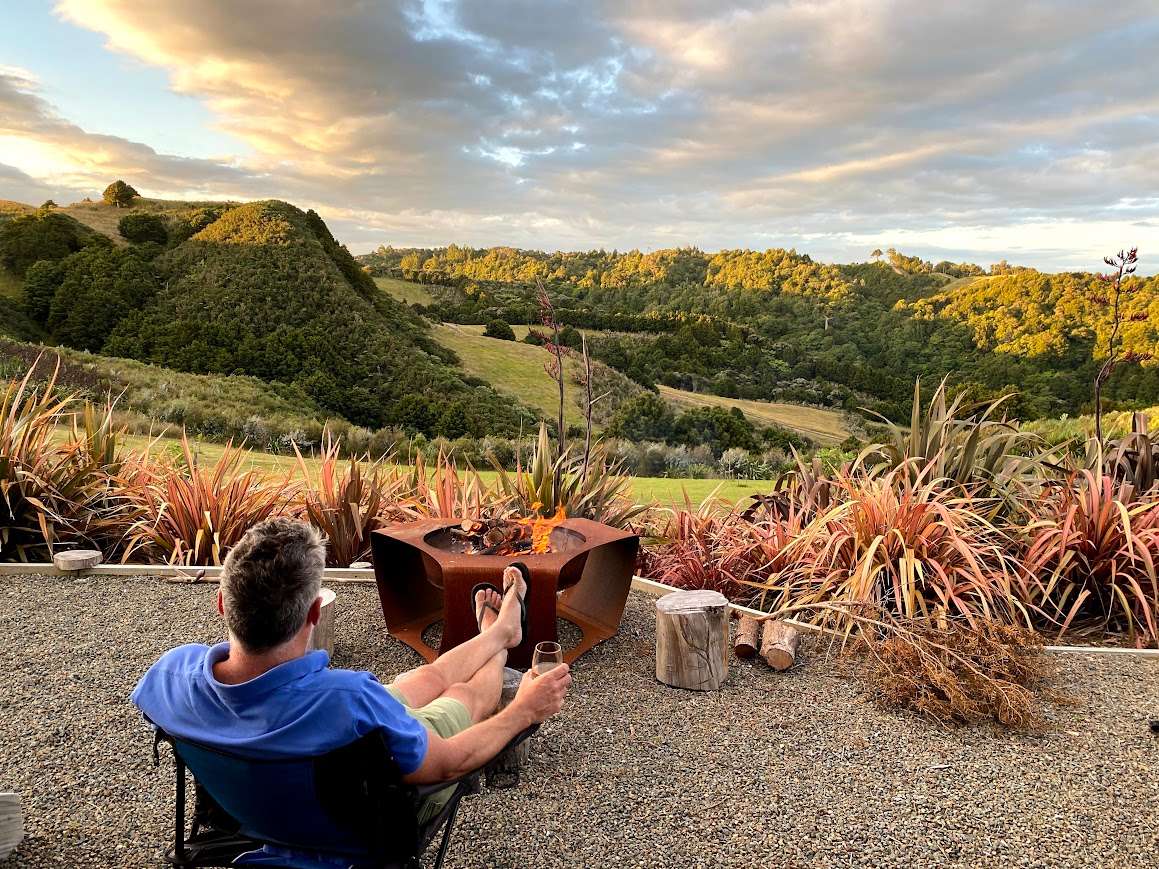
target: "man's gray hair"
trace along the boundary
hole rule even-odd
[[[248,652],[263,652],[285,643],[299,631],[305,622],[310,607],[320,592],[325,564],[325,545],[321,535],[312,525],[286,518],[273,518],[253,526],[231,550],[224,563],[220,584],[223,595],[226,621],[231,634]]]

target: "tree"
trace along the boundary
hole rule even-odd
[[[155,296],[158,287],[156,277],[150,265],[130,250],[111,247],[90,247],[69,257],[60,264],[61,281],[52,299],[46,325],[53,340],[76,349],[99,351],[110,334],[128,313],[142,309]]]
[[[667,441],[672,437],[675,421],[675,415],[670,405],[655,393],[647,392],[623,403],[616,411],[607,429],[609,435],[634,442],[647,441]]]
[[[108,244],[107,239],[93,232],[71,217],[55,211],[48,210],[24,214],[0,225],[0,264],[22,276],[28,268],[38,261],[61,259],[91,244]]]
[[[1122,350],[1121,330],[1126,317],[1123,304],[1142,288],[1137,284],[1125,287],[1123,283],[1125,277],[1135,272],[1138,260],[1136,247],[1126,251],[1120,250],[1116,255],[1104,257],[1104,262],[1115,271],[1098,275],[1098,280],[1107,287],[1107,295],[1093,295],[1090,300],[1100,310],[1105,321],[1106,334],[1104,360],[1093,381],[1096,438],[1101,449],[1103,443],[1102,420],[1102,389],[1120,361],[1141,361],[1144,357],[1142,353],[1130,352],[1120,355]]]
[[[122,180],[117,179],[104,190],[102,197],[105,204],[117,207],[131,207],[132,201],[141,195],[135,189]]]
[[[483,334],[487,337],[503,340],[514,341],[516,336],[510,325],[502,320],[498,319],[492,319],[487,324]]]
[[[877,262],[883,256],[883,252],[880,248],[876,248],[870,254],[873,259]]]
[[[53,200],[49,199],[42,204],[41,209],[44,210],[49,210],[57,208],[58,206]]]
[[[164,245],[168,240],[168,233],[165,220],[157,214],[136,213],[124,216],[118,222],[118,232],[127,240],[138,243],[153,242]]]
[[[24,286],[24,303],[27,314],[40,325],[44,325],[47,320],[53,299],[63,277],[60,265],[57,261],[40,260],[26,270]]]

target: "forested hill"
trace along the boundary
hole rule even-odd
[[[1018,391],[1010,411],[1022,419],[1079,412],[1087,404],[1106,312],[1089,298],[1106,292],[1091,274],[1050,274],[998,264],[989,275],[975,264],[929,263],[890,250],[888,261],[831,266],[789,250],[704,252],[694,248],[655,251],[546,253],[505,248],[475,249],[453,246],[433,249],[382,249],[358,259],[373,272],[428,284],[432,304],[419,309],[439,318],[464,323],[534,323],[538,318],[535,281],[550,288],[561,322],[605,331],[591,340],[597,357],[645,385],[657,384],[741,398],[804,402],[850,409],[867,407],[895,419],[906,419],[915,376],[936,380],[944,376],[978,398]],[[1126,349],[1159,357],[1159,278],[1131,279],[1133,294]],[[1105,394],[1121,406],[1154,404],[1159,398],[1159,368],[1131,363],[1119,367]]]
[[[117,230],[115,239],[75,220],[64,208],[10,209],[0,228],[0,269],[8,286],[17,286],[0,305],[24,319],[2,330],[19,337],[206,374],[243,374],[290,386],[326,412],[370,428],[391,425],[458,436],[514,433],[535,416],[480,381],[470,381],[456,368],[454,355],[431,340],[428,322],[378,289],[314,212],[304,212],[284,202],[222,203],[153,212],[147,200],[125,209],[92,205]]]

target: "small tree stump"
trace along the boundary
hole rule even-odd
[[[761,628],[761,623],[753,616],[743,615],[739,618],[734,646],[734,652],[737,657],[743,659],[749,659],[755,657],[758,651]]]
[[[335,626],[334,620],[336,595],[334,591],[324,587],[320,592],[322,599],[322,605],[319,621],[313,632],[310,645],[310,650],[325,650],[332,658],[334,648]]]
[[[504,750],[485,767],[487,787],[498,789],[506,789],[515,787],[519,784],[521,768],[530,757],[530,738],[514,748]],[[512,668],[505,668],[503,688],[497,711],[503,709],[514,699],[523,677],[521,672]]]
[[[0,793],[0,862],[4,861],[19,845],[24,836],[24,823],[20,795],[16,793]]]
[[[797,650],[800,640],[800,632],[791,626],[780,621],[764,621],[761,645],[761,655],[774,670],[785,671],[795,664]]]
[[[672,592],[657,600],[656,649],[656,676],[659,681],[674,687],[705,691],[719,689],[728,676],[729,613],[728,602],[724,595],[713,591],[701,590]]]
[[[70,550],[56,553],[53,557],[54,566],[59,570],[69,572],[87,569],[100,564],[103,556],[99,550]]]

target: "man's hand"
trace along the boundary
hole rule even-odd
[[[563,664],[535,677],[530,670],[524,676],[511,706],[518,706],[529,715],[534,723],[540,723],[560,711],[572,679],[568,665]]]

